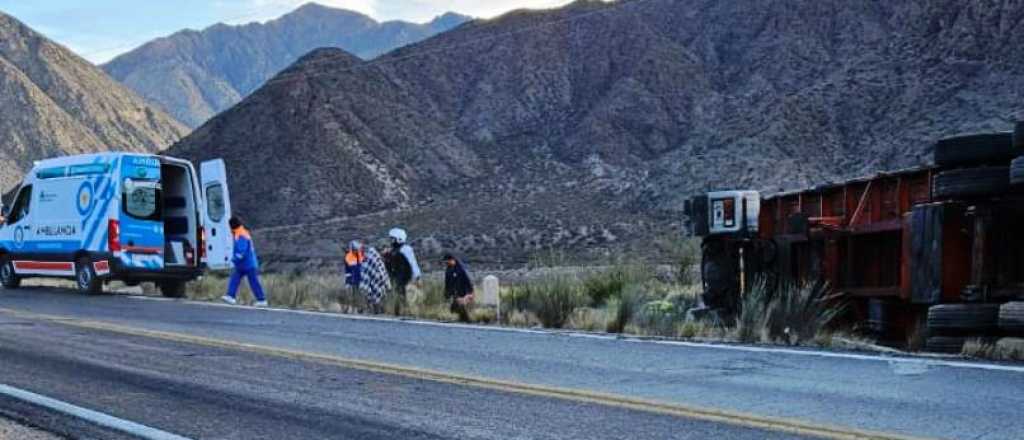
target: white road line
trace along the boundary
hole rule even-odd
[[[0,394],[39,406],[107,428],[132,435],[147,440],[192,440],[188,438],[170,433],[80,407],[58,400],[6,385],[0,383]]]
[[[353,315],[274,308],[262,308],[260,309],[246,309],[267,312],[317,316],[356,321],[373,321],[458,329],[467,329],[513,333],[541,335],[555,335],[632,343],[662,345],[744,352],[780,354],[826,358],[913,364],[929,366],[1020,373],[1024,373],[1024,366],[950,360],[930,358],[910,353],[886,355],[862,354],[843,352],[836,352],[808,349],[798,349],[764,346],[737,345],[724,343],[695,342],[631,337],[627,335],[609,335],[583,332],[543,330],[451,323],[382,317]],[[160,301],[173,301],[209,307],[239,309],[239,306],[199,301],[185,301],[154,297],[134,296],[131,298]]]

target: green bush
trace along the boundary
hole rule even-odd
[[[633,318],[633,326],[638,332],[646,335],[667,336],[675,336],[677,325],[685,320],[685,310],[681,310],[672,302],[662,299],[648,302],[639,307],[636,314]]]
[[[532,312],[545,328],[562,328],[576,309],[587,303],[579,282],[575,277],[564,275],[549,275],[528,282],[510,290],[510,310]]]
[[[630,284],[622,289],[621,294],[617,297],[608,302],[609,317],[607,329],[608,333],[624,333],[627,326],[631,323],[641,306],[648,301],[650,297],[647,286],[640,284]]]
[[[630,284],[642,283],[654,278],[652,271],[648,267],[641,265],[618,265],[600,273],[590,276],[583,281],[583,290],[590,303],[591,307],[602,307],[611,299],[620,297],[624,288]]]
[[[827,282],[819,282],[798,284],[786,281],[773,285],[766,279],[758,279],[741,301],[741,310],[736,323],[737,338],[744,342],[784,343],[790,345],[798,345],[813,342],[818,335],[829,330],[829,326],[846,311],[846,305],[831,293],[831,289]]]

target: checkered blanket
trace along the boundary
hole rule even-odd
[[[365,259],[363,266],[362,280],[359,287],[366,296],[368,304],[373,305],[381,304],[385,294],[391,287],[390,279],[383,259],[374,247],[367,247],[365,253]]]

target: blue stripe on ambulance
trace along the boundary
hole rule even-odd
[[[106,174],[99,174],[91,183],[92,187],[91,188],[93,201],[91,201],[91,210],[87,212],[82,221],[82,230],[84,231],[88,222],[89,222],[93,215],[97,213],[96,207],[98,203],[94,200],[100,195],[95,191],[100,187],[104,180],[110,178],[111,173],[116,173],[112,166]],[[93,164],[102,164],[105,158],[101,157],[98,157],[94,159]]]
[[[83,247],[87,249],[91,249],[92,240],[95,235],[99,225],[105,220],[105,216],[99,213],[108,213],[110,203],[113,198],[113,187],[116,182],[112,179],[108,179],[106,187],[102,192],[103,203],[102,208],[95,212],[95,219],[92,220],[92,224],[89,232],[83,242]],[[111,167],[114,170],[117,166],[119,159],[115,159]]]
[[[57,253],[73,252],[80,249],[80,243],[77,241],[28,241],[23,243],[21,247],[16,247],[14,241],[2,241],[0,245],[7,249],[15,249],[19,252]]]

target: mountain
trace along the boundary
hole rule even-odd
[[[392,49],[419,41],[462,24],[471,18],[451,13],[445,14],[426,24],[417,24],[399,21],[378,22],[360,13],[309,3],[288,14],[264,24],[255,23],[239,26],[215,25],[202,31],[186,30],[155,40],[121,56],[102,66],[106,72],[188,125],[197,127],[214,115],[234,105],[274,75],[311,50],[322,47],[340,47],[368,60]]]
[[[162,112],[151,107],[142,99],[91,64],[32,30],[11,16],[0,13],[0,125],[0,194],[19,183],[23,172],[31,167],[34,160],[61,155],[109,150],[155,151],[166,147],[186,134],[188,129]]]
[[[928,163],[934,140],[958,133],[1009,129],[1024,109],[1024,8],[1021,1],[910,0],[898,2],[831,0],[624,0],[612,3],[580,1],[555,11],[518,11],[493,20],[474,22],[367,62],[337,50],[317,50],[295,63],[231,110],[220,115],[173,147],[174,153],[197,159],[222,156],[228,160],[236,208],[263,232],[265,252],[282,261],[318,260],[337,253],[338,243],[354,237],[379,237],[390,225],[405,224],[428,252],[448,247],[489,265],[521,261],[547,247],[563,248],[586,259],[609,255],[650,258],[662,255],[656,246],[679,236],[682,200],[710,188],[746,188],[775,191]]]

